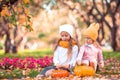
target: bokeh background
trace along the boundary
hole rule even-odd
[[[53,49],[54,45],[59,36],[59,32],[58,30],[60,25],[65,24],[70,24],[74,26],[75,30],[74,38],[78,41],[80,47],[84,43],[83,32],[92,22],[96,22],[100,24],[99,35],[97,40],[98,42],[101,46],[103,50],[103,56],[105,60],[105,69],[100,71],[94,80],[100,78],[101,80],[106,79],[116,80],[120,79],[120,25],[120,0],[0,0],[0,68],[1,72],[0,74],[0,78],[13,78],[30,77],[34,77],[39,73],[41,69],[49,65],[46,65],[40,62],[45,60],[47,62],[52,59],[50,58],[49,60],[48,56],[52,57]],[[24,65],[21,64],[22,68],[19,69],[15,67],[14,61],[18,60],[18,64],[20,59],[24,57],[23,63],[25,61]],[[31,64],[29,68],[29,63],[33,62],[32,63],[32,65],[38,65],[36,66],[31,66]],[[34,59],[32,58],[34,58],[38,60],[37,64]],[[43,56],[47,56],[47,57],[40,59],[38,58],[45,57]],[[53,63],[49,61],[50,65],[52,64]],[[29,57],[33,57],[31,58],[27,58]],[[13,75],[8,75],[11,74]],[[17,75],[20,74],[22,75]]]
[[[12,6],[13,4],[14,15],[11,8],[11,10],[12,14],[10,14],[10,10],[9,7],[11,6],[8,6],[8,12],[10,17],[11,15],[16,16],[12,18],[11,19],[11,20],[5,21],[5,17],[4,15],[4,20],[1,16],[0,25],[0,49],[9,48],[4,50],[6,50],[5,53],[12,52],[17,52],[16,50],[32,49],[32,50],[44,48],[51,48],[55,41],[59,36],[58,29],[59,26],[66,23],[71,24],[75,27],[76,34],[75,37],[78,41],[81,46],[83,43],[83,38],[82,34],[85,28],[89,26],[90,23],[94,22],[98,22],[100,25],[100,27],[98,41],[103,48],[107,50],[110,50],[119,51],[120,49],[120,4],[119,0],[34,0],[30,2],[29,0],[22,0],[27,2],[26,3],[25,7],[23,6],[23,11],[20,7],[25,4],[25,3],[17,6],[17,5],[14,4],[20,4],[16,1],[18,0],[9,0],[13,2]],[[25,22],[26,16],[27,16],[27,20],[30,17],[31,22],[29,23],[33,25],[30,28],[22,25],[20,24]],[[32,31],[26,31],[26,28],[30,29],[31,28],[34,30]],[[1,13],[3,9],[2,6],[5,4],[1,4]],[[21,13],[27,14],[28,15],[24,15]],[[26,6],[30,6],[28,7],[26,9]],[[11,47],[6,47],[6,46],[10,46]],[[14,50],[9,50],[9,49],[13,49]],[[11,21],[12,19],[13,21],[13,22]],[[13,24],[13,26],[10,25]],[[2,12],[1,15],[2,17]],[[16,18],[15,20],[13,19]],[[7,24],[10,23],[12,24]],[[16,13],[15,11],[16,9]]]

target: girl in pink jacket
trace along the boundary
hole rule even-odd
[[[85,40],[85,44],[84,45],[80,47],[80,51],[77,58],[77,64],[79,65],[83,65],[83,64],[93,67],[95,70],[96,71],[97,66],[99,63],[99,67],[103,68],[104,67],[104,63],[102,54],[102,50],[98,43],[96,41],[98,34],[99,24],[97,23],[93,23],[85,30],[84,34]]]

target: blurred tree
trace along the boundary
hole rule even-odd
[[[120,40],[120,36],[118,35],[119,31],[119,27],[120,25],[118,20],[120,20],[120,0],[91,0],[93,1],[89,0],[72,0],[74,1],[70,0],[71,1],[75,3],[73,4],[68,4],[68,1],[64,1],[66,0],[62,1],[64,4],[68,6],[70,10],[79,14],[81,18],[81,21],[86,22],[86,23],[89,27],[90,23],[94,22],[98,22],[100,25],[99,35],[102,35],[101,36],[100,38],[100,36],[98,38],[98,42],[101,43],[104,39],[105,41],[105,26],[106,28],[106,25],[109,30],[111,34],[112,35],[109,35],[111,41],[111,45],[114,51],[120,50],[120,44],[119,46]],[[78,4],[77,3],[81,4],[77,7]],[[108,19],[109,18],[111,19]],[[77,24],[78,26],[78,23]]]
[[[0,37],[4,37],[2,36],[6,35],[5,44],[5,53],[11,53],[9,52],[16,53],[17,53],[17,49],[19,45],[26,33],[26,32],[20,34],[24,34],[24,36],[20,36],[19,34],[21,33],[17,34],[20,28],[17,27],[19,26],[23,27],[22,26],[31,31],[32,29],[33,31],[32,27],[32,23],[30,18],[31,18],[28,12],[28,8],[31,0],[0,0],[0,25],[1,23],[0,28]],[[11,38],[12,35],[10,31],[12,28],[13,30],[13,38]],[[17,37],[18,35],[19,37],[19,38]]]
[[[114,51],[120,50],[119,43],[120,42],[118,32],[119,31],[118,28],[120,26],[118,21],[120,17],[120,0],[91,0],[93,1],[89,0],[68,0],[70,1],[63,0],[59,0],[59,2],[67,6],[68,6],[69,10],[70,10],[74,13],[80,14],[79,15],[83,21],[83,22],[87,22],[85,23],[89,26],[91,22],[98,22],[100,25],[99,35],[100,33],[102,37],[98,37],[98,42],[101,43],[104,39],[105,41],[105,26],[107,26],[111,34],[110,36],[111,44],[112,47]],[[73,23],[76,27],[77,29],[78,24],[76,18],[71,15],[70,18],[71,19]],[[109,20],[106,18],[110,18],[110,20]],[[79,2],[79,6],[78,4]]]
[[[99,43],[101,43],[104,39],[105,41],[105,27],[107,26],[111,34],[110,37],[111,43],[111,47],[112,45],[113,50],[120,50],[119,43],[118,26],[120,26],[118,22],[118,21],[120,14],[120,0],[34,0],[32,3],[32,10],[31,8],[32,13],[39,13],[37,12],[41,9],[47,10],[45,11],[51,12],[52,9],[59,9],[59,7],[66,7],[70,10],[69,11],[65,11],[69,13],[68,16],[69,18],[75,26],[77,34],[77,38],[80,39],[79,32],[81,31],[77,30],[80,28],[79,25],[82,25],[78,23],[78,15],[80,18],[82,22],[85,23],[89,26],[90,23],[93,22],[97,22],[101,25],[100,26],[99,34],[102,36],[98,38]],[[18,17],[17,18],[12,16],[10,18],[12,23],[19,21],[17,24],[21,23],[26,22],[26,18],[23,18],[27,15],[22,15]],[[20,1],[25,1],[22,3],[28,3],[24,5],[27,7],[28,6],[29,0],[19,0]],[[33,29],[30,26],[30,22],[28,26],[24,26],[30,29]],[[18,3],[18,0],[14,0],[14,5]],[[6,11],[5,15],[8,16],[10,15]],[[30,18],[28,15],[27,20],[31,19]],[[26,10],[22,9],[22,13],[23,12]],[[9,9],[11,10],[11,8],[9,5]],[[3,0],[1,1],[3,1],[2,3],[5,1]],[[4,31],[1,35],[4,33],[5,33]],[[16,13],[12,14],[15,15],[15,14]],[[107,19],[110,18],[110,20]],[[17,28],[14,29],[17,30]],[[9,18],[8,21],[9,23]],[[14,26],[16,25],[15,23]],[[7,0],[9,1],[11,0]],[[6,10],[5,8],[4,10]],[[17,32],[16,30],[15,32]],[[2,9],[3,11],[3,8]]]
[[[120,0],[101,0],[101,2],[100,2],[93,0],[92,2],[88,1],[90,2],[85,2],[87,3],[86,6],[87,11],[84,12],[86,12],[86,16],[85,14],[80,15],[84,18],[84,20],[88,25],[92,22],[95,21],[99,23],[100,23],[101,28],[100,31],[102,32],[102,36],[101,40],[99,37],[98,40],[100,42],[105,39],[105,33],[104,29],[105,25],[108,27],[111,34],[111,45],[114,51],[119,50],[120,50],[120,47],[117,45],[119,44],[117,38],[118,40],[119,35],[117,35],[118,27],[120,26],[118,22],[120,15],[119,16],[120,12]],[[106,17],[110,16],[108,17],[110,17],[111,21],[107,20]]]
[[[118,43],[116,42],[120,41],[116,39],[119,39],[117,33],[119,24],[118,26],[118,20],[119,18],[115,16],[119,16],[120,6],[120,1],[118,0],[91,0],[93,1],[89,0],[35,0],[34,3],[34,5],[36,5],[45,10],[49,12],[53,9],[58,9],[63,6],[64,7],[68,7],[69,9],[70,10],[65,12],[68,12],[68,16],[71,21],[72,21],[73,25],[75,25],[77,35],[76,36],[77,40],[80,41],[81,37],[78,35],[81,35],[80,30],[80,24],[78,22],[78,18],[77,20],[78,16],[77,16],[78,14],[80,18],[82,22],[82,19],[84,24],[84,22],[88,25],[88,27],[91,22],[98,22],[100,24],[100,28],[99,33],[101,35],[98,39],[99,44],[100,43],[104,40],[105,40],[105,27],[107,26],[111,34],[110,37],[111,43],[111,47],[112,45],[113,50],[119,50],[120,48],[118,47]],[[111,21],[108,20],[109,17]],[[55,7],[56,6],[58,7]]]

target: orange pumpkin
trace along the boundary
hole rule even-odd
[[[87,76],[94,76],[95,75],[95,71],[92,67],[83,65],[81,66],[76,66],[74,69],[74,73],[75,75],[80,77]]]
[[[55,70],[52,72],[52,76],[53,78],[60,77],[65,77],[69,76],[69,72],[68,71],[59,69],[60,70]]]

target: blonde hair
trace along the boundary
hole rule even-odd
[[[72,44],[72,40],[77,41],[75,40],[74,39],[70,37],[69,41],[68,39],[69,44],[67,45],[69,45],[68,48],[68,56],[67,60],[71,59],[72,55],[72,46],[73,48]],[[55,47],[54,48],[54,53],[57,48],[59,44],[59,42],[63,39],[59,38],[56,43]],[[76,45],[78,46],[78,42]],[[54,55],[54,54],[53,53],[53,55]]]
[[[97,41],[93,41],[95,42],[93,43],[95,47],[100,48],[98,49],[102,49],[102,47],[100,45]]]

